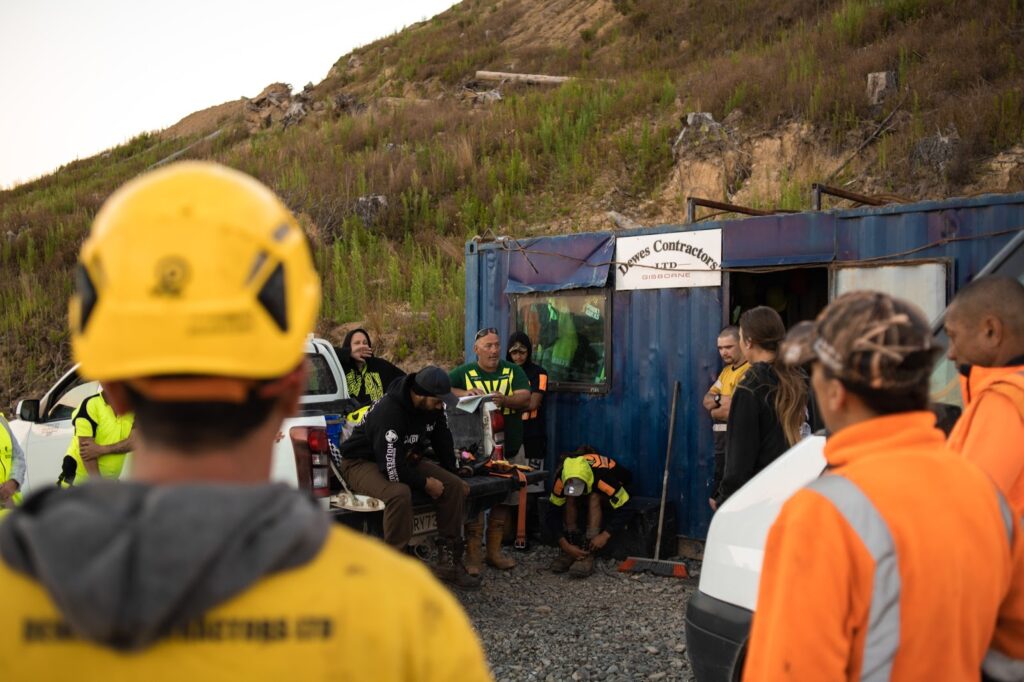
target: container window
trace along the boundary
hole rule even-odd
[[[585,289],[561,292],[526,294],[514,297],[513,328],[526,333],[533,343],[533,361],[547,370],[550,390],[596,393],[607,392],[610,386],[611,329],[610,298],[607,289]]]

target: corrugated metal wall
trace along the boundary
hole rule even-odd
[[[968,199],[856,210],[836,213],[836,261],[879,259],[888,261],[945,258],[952,260],[954,291],[964,285],[1018,232],[1024,229],[1024,193],[1007,195],[991,195]],[[945,242],[929,248],[920,248],[937,242]]]
[[[714,341],[722,325],[724,287],[614,292],[612,299],[612,390],[606,395],[555,393],[547,399],[550,448],[553,454],[586,443],[621,461],[636,473],[635,494],[659,497],[665,453],[672,382],[681,382],[668,500],[675,505],[680,534],[703,539],[711,519],[707,501],[713,466],[710,420],[700,400],[721,367]],[[723,264],[724,268],[829,263],[879,257],[891,261],[949,258],[953,265],[953,280],[957,288],[969,280],[1024,224],[1024,193],[894,207],[788,215],[687,226],[665,226],[620,232],[618,237],[698,229],[723,228]],[[505,294],[509,254],[499,244],[466,244],[466,354],[471,357],[475,330],[495,325],[507,339],[510,324],[509,300]],[[921,248],[944,239],[940,246]]]

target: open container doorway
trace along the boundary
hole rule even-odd
[[[829,277],[828,268],[824,266],[784,269],[765,272],[730,272],[726,274],[728,293],[724,298],[723,324],[738,324],[740,315],[747,310],[762,305],[776,309],[787,329],[804,320],[813,320],[829,301]]]

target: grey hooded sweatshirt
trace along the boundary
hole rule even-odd
[[[304,565],[318,554],[327,536],[328,518],[313,500],[284,485],[227,485],[223,484],[153,485],[99,481],[68,490],[47,489],[30,497],[0,525],[0,557],[9,567],[40,582],[77,636],[123,651],[139,650],[196,619],[267,575]]]

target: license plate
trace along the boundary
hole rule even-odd
[[[413,522],[413,535],[418,535],[436,531],[437,527],[437,518],[435,512],[428,512],[414,515]]]

